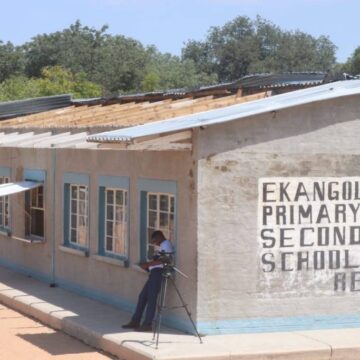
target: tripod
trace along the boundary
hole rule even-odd
[[[192,318],[191,319],[191,314],[173,278],[173,272],[176,271],[183,276],[187,278],[188,277],[169,263],[164,263],[161,286],[160,295],[158,299],[157,309],[157,313],[155,319],[155,323],[153,333],[153,341],[156,337],[156,349],[158,349],[159,337],[160,333],[162,313],[164,309],[171,309],[168,307],[165,306],[165,301],[168,282],[170,280],[175,289],[178,296],[180,300],[182,305],[170,308],[173,309],[178,308],[184,308],[190,321],[201,344],[202,344],[202,340],[198,332],[195,324]]]

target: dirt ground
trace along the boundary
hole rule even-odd
[[[0,360],[25,360],[29,359],[34,360],[53,359],[82,360],[80,359],[93,360],[108,360],[114,358],[104,354],[65,334],[47,327],[36,321],[10,309],[0,304]]]

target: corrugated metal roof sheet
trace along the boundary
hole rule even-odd
[[[321,72],[303,72],[295,73],[269,74],[260,74],[248,75],[234,82],[233,85],[242,88],[276,88],[288,86],[294,86],[298,87],[303,86],[311,86],[318,85],[324,83],[328,75],[327,73]]]
[[[87,140],[93,142],[130,142],[137,138],[158,134],[162,134],[184,130],[192,128],[226,122],[264,113],[319,101],[351,95],[360,94],[360,80],[349,80],[336,82],[274,96],[242,104],[230,106],[223,108],[194,114],[132,127],[123,129],[105,132],[88,136]]]
[[[42,97],[31,99],[12,101],[0,103],[0,119],[6,119],[24,115],[37,113],[54,109],[66,107],[71,105],[71,95],[67,94],[65,95],[52,96],[46,97]]]
[[[216,84],[201,86],[196,86],[188,88],[169,89],[150,92],[146,92],[127,94],[123,94],[106,98],[82,99],[74,100],[73,105],[96,105],[101,104],[105,105],[109,104],[133,102],[156,101],[167,99],[171,99],[175,100],[191,96],[194,97],[200,97],[206,95],[218,95],[222,96],[236,93],[240,89],[250,90],[275,89],[286,87],[294,88],[314,86],[327,82],[331,80],[328,73],[320,72],[296,72],[292,73],[283,73],[277,74],[267,73],[247,75],[235,81],[227,82]]]

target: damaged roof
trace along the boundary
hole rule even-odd
[[[175,100],[171,99],[151,102],[147,101],[143,102],[131,102],[122,104],[96,105],[69,106],[64,108],[47,111],[41,113],[19,117],[9,120],[0,121],[0,130],[7,129],[56,129],[64,131],[70,130],[77,131],[90,129],[98,129],[95,131],[133,126],[170,118],[211,110],[258,99],[266,96],[266,91],[261,93],[248,96],[241,96],[241,94],[237,94],[219,97],[207,96],[197,98],[189,97]]]
[[[212,110],[151,123],[92,135],[88,136],[87,140],[91,142],[108,143],[130,143],[139,138],[155,135],[182,131],[194,128],[237,120],[247,117],[301,105],[335,98],[360,94],[360,80],[350,80],[346,81],[341,81],[277,95],[253,101]]]

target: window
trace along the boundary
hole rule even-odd
[[[73,244],[83,246],[87,246],[88,242],[88,186],[84,185],[70,184],[69,187],[70,198],[69,225],[69,231],[68,238],[70,243]]]
[[[128,221],[127,205],[128,201],[128,191],[121,189],[117,189],[105,188],[105,215],[104,222],[105,236],[104,249],[105,253],[112,253],[118,255],[127,256]]]
[[[170,240],[174,239],[174,227],[175,205],[175,199],[174,195],[170,194],[160,193],[147,193],[147,254],[148,260],[152,258],[154,254],[154,245],[150,244],[151,234],[156,230],[161,230],[164,234],[166,238]]]
[[[64,191],[63,216],[64,236],[64,245],[81,251],[88,255],[89,237],[89,174],[71,173],[64,173],[63,177]]]
[[[98,255],[114,258],[126,262],[128,261],[129,226],[129,189],[130,181],[129,177],[123,176],[104,176],[102,175],[97,177],[98,183],[99,206],[98,213]]]
[[[38,187],[25,192],[25,237],[33,237],[44,238],[44,189],[42,185]]]
[[[9,220],[9,197],[7,196],[3,196],[5,197],[0,197],[0,229],[4,230],[9,229],[10,225]],[[9,177],[5,176],[0,176],[0,185],[2,184],[9,183]]]
[[[159,180],[140,178],[138,184],[140,199],[140,261],[145,261],[152,258],[154,251],[154,246],[150,244],[150,237],[154,230],[161,230],[168,239],[171,240],[176,249],[176,240],[177,188],[177,183],[174,181]]]
[[[24,214],[25,230],[24,232],[25,238],[32,240],[44,240],[45,236],[45,189],[44,185],[46,182],[46,171],[39,169],[24,169],[23,178],[25,181],[29,181],[37,183],[37,185],[31,189],[24,192],[25,199]]]

